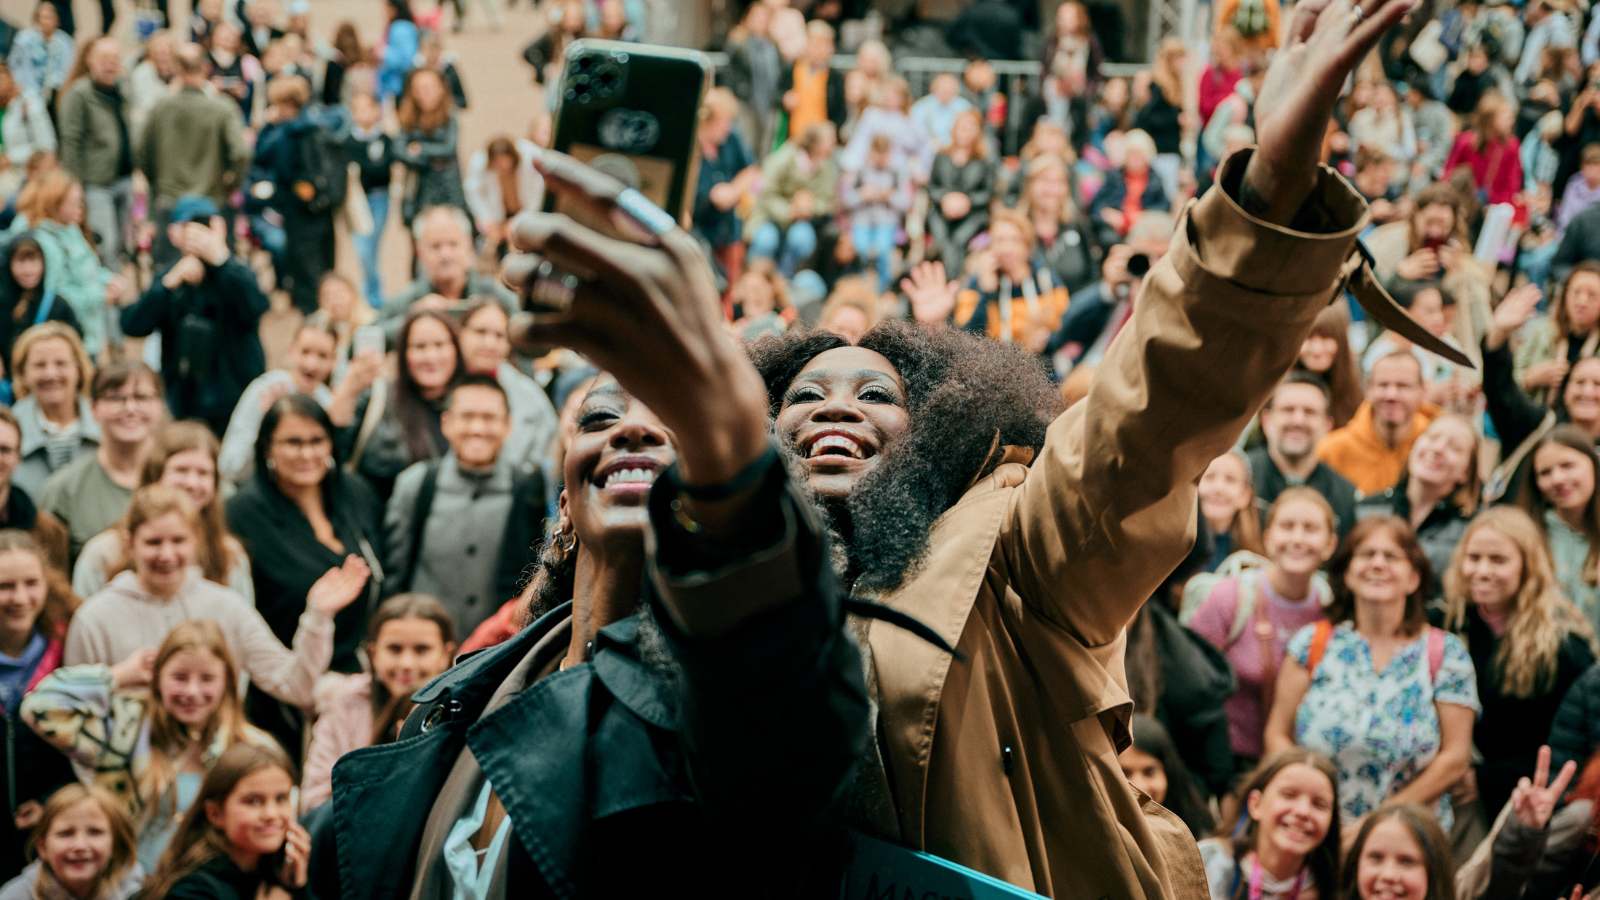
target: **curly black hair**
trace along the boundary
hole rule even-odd
[[[1003,445],[1041,449],[1048,425],[1061,410],[1061,401],[1039,357],[966,331],[925,329],[904,321],[889,320],[873,328],[855,345],[881,354],[895,367],[905,386],[910,427],[905,435],[885,450],[879,467],[863,480],[842,508],[826,509],[847,557],[846,576],[859,591],[888,592],[899,586],[924,557],[934,520],[958,501],[968,488],[997,467]],[[789,385],[811,360],[829,350],[852,346],[840,336],[821,331],[793,332],[756,341],[749,351],[768,388],[770,413],[775,419]]]

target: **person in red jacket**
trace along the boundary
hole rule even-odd
[[[1515,123],[1515,109],[1503,95],[1491,91],[1480,100],[1469,127],[1458,136],[1444,167],[1446,178],[1462,166],[1469,168],[1481,199],[1489,203],[1515,203],[1523,183],[1523,174],[1520,158],[1520,145],[1513,131]]]

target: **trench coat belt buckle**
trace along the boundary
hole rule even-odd
[[[1362,308],[1373,320],[1433,354],[1470,369],[1475,368],[1470,358],[1428,331],[1412,318],[1383,287],[1375,273],[1375,260],[1363,241],[1357,238],[1352,254],[1345,262],[1342,273],[1342,287],[1350,292]]]

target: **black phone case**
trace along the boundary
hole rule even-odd
[[[671,47],[586,39],[573,42],[568,49],[561,83],[553,148],[612,174],[637,189],[686,224],[696,184],[700,156],[696,143],[700,105],[713,77],[710,61],[703,53]],[[554,198],[546,198],[546,210],[553,209]]]

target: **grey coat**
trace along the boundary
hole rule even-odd
[[[21,461],[12,478],[12,483],[34,498],[39,496],[47,479],[57,470],[50,467],[44,419],[35,397],[27,396],[11,407],[21,428]],[[77,449],[73,455],[73,459],[92,452],[98,447],[101,437],[100,428],[92,415],[88,399],[80,397],[78,401],[79,436]]]

